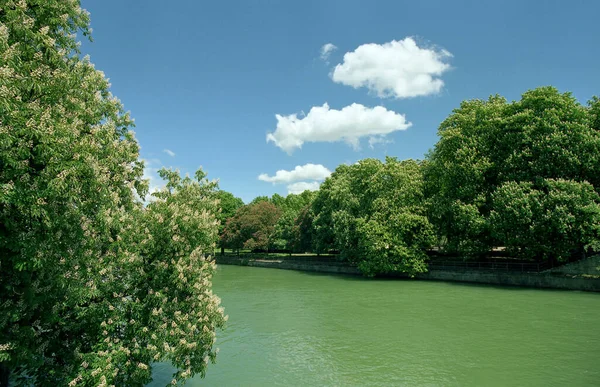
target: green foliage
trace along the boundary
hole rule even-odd
[[[243,201],[239,198],[228,192],[221,190],[217,192],[217,197],[219,200],[219,204],[220,210],[218,218],[223,225],[226,221],[226,220],[235,215],[237,210],[244,205]]]
[[[547,259],[555,258],[559,261],[566,261],[575,253],[581,253],[587,249],[599,250],[600,244],[600,197],[595,191],[592,185],[586,182],[582,183],[573,181],[548,179],[535,184],[528,182],[506,182],[493,194],[493,208],[490,218],[492,230],[497,239],[515,256],[526,258],[540,257]]]
[[[503,98],[495,96],[486,101],[467,101],[440,125],[439,133],[440,138],[429,158],[429,162],[425,168],[426,192],[428,199],[429,217],[436,226],[439,242],[447,251],[465,255],[476,255],[487,251],[496,246],[504,246],[507,242],[490,221],[491,211],[496,208],[493,202],[496,191],[506,183],[529,183],[539,186],[546,179],[560,179],[583,183],[588,182],[597,189],[600,185],[600,131],[596,130],[598,105],[597,99],[591,100],[589,108],[580,105],[569,93],[561,94],[554,88],[545,87],[525,92],[520,101],[508,103]],[[550,251],[556,249],[556,257],[563,257],[563,248],[554,239],[538,240]],[[498,222],[499,216],[506,213],[498,209],[494,218]],[[549,257],[549,253],[538,250],[540,257]],[[541,219],[534,218],[531,222],[544,223]],[[578,211],[573,207],[569,211]]]
[[[275,247],[279,249],[284,249],[296,251],[300,251],[300,240],[301,236],[297,227],[298,218],[302,210],[306,208],[310,205],[316,193],[310,191],[306,191],[300,194],[289,194],[284,198],[278,195],[273,195],[271,202],[277,206],[281,211],[281,215],[275,227]]]
[[[341,175],[345,165],[341,165],[333,172],[332,177],[327,179],[322,183],[312,204],[312,212],[314,216],[312,220],[313,238],[312,237],[313,250],[317,253],[322,253],[334,248],[334,242],[333,221],[332,217],[334,210],[339,203],[336,199],[335,190],[337,186],[334,180],[334,176]]]
[[[221,190],[217,192],[217,198],[219,199],[219,203],[220,211],[218,212],[219,228],[219,236],[223,235],[227,221],[235,215],[236,211],[244,205],[242,199],[236,197],[232,194],[228,192]],[[219,244],[222,249],[225,247],[223,239],[219,237]]]
[[[590,119],[590,127],[597,131],[600,131],[600,99],[596,96],[594,96],[588,103]]]
[[[11,369],[19,385],[143,385],[150,380],[150,362],[168,359],[179,368],[178,378],[182,380],[205,371],[207,361],[214,358],[214,330],[223,324],[224,318],[217,299],[210,291],[213,263],[203,255],[213,247],[217,232],[213,186],[199,181],[205,176],[199,172],[196,182],[169,171],[161,172],[168,181],[166,190],[156,195],[156,201],[145,208],[136,198],[145,196],[148,184],[142,178],[143,164],[139,159],[139,147],[131,129],[133,123],[118,100],[110,94],[108,80],[86,59],[79,58],[74,33],[88,34],[88,16],[77,1],[40,0],[22,1],[6,0],[0,6],[0,220],[0,370]]]
[[[425,251],[433,243],[433,230],[425,214],[423,191],[423,181],[420,164],[412,160],[400,161],[387,157],[385,163],[374,159],[362,160],[351,166],[341,165],[322,186],[313,205],[317,243],[324,247],[328,244],[340,250],[342,258],[354,263],[367,275],[394,272],[406,272],[412,274],[426,270],[425,262]],[[319,234],[323,230],[333,230],[325,235],[328,240]]]
[[[281,211],[273,204],[268,201],[259,201],[239,208],[235,215],[227,221],[222,237],[225,247],[238,250],[242,248],[251,249],[262,249],[266,250],[272,248],[275,240],[275,226],[281,215]]]
[[[425,180],[425,190],[429,204],[429,218],[436,226],[439,236],[445,243],[445,249],[449,251],[469,255],[487,250],[491,243],[485,221],[487,196],[495,183],[493,170],[494,166],[490,158],[492,151],[489,139],[494,133],[496,124],[500,119],[507,103],[503,98],[495,96],[486,101],[465,101],[441,124],[438,132],[440,137],[424,168]]]
[[[300,210],[294,222],[292,230],[292,248],[294,251],[303,253],[308,252],[312,252],[313,250],[314,242],[313,244],[314,232],[313,226],[314,214],[310,203]]]
[[[256,204],[262,202],[270,202],[270,200],[268,196],[259,196],[255,198],[248,204]]]

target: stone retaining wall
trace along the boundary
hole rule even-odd
[[[596,276],[585,276],[580,273],[576,275],[571,272],[575,269],[570,268],[568,273],[556,272],[528,273],[498,272],[486,270],[466,270],[462,271],[454,270],[434,270],[415,276],[415,279],[463,282],[536,288],[562,289],[600,292],[600,279]],[[300,262],[292,260],[265,260],[230,257],[216,257],[217,264],[223,264],[247,266],[316,272],[361,275],[358,269],[343,263],[325,262]],[[408,278],[408,276],[399,275],[398,278]],[[587,266],[588,263],[581,263]],[[599,259],[597,256],[592,258]]]
[[[501,272],[481,271],[473,270],[462,272],[433,270],[415,277],[419,279],[450,281],[502,285],[527,287],[536,288],[543,288],[577,290],[585,291],[600,292],[600,278],[587,278],[579,276],[558,275],[551,273],[519,273]]]

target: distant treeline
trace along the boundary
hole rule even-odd
[[[367,275],[388,272],[418,273],[426,270],[427,251],[435,248],[444,253],[475,259],[500,246],[513,257],[537,261],[565,262],[600,250],[600,101],[596,96],[584,107],[569,93],[561,94],[553,87],[544,87],[526,92],[519,101],[511,102],[500,96],[493,96],[486,100],[464,101],[439,127],[439,141],[423,161],[403,160],[387,157],[384,162],[376,159],[364,159],[352,165],[340,165],[315,193],[307,191],[298,195],[259,197],[247,205],[227,192],[220,192],[222,206],[220,243],[222,248],[267,250],[272,249],[320,253],[339,249],[341,258],[355,264]]]

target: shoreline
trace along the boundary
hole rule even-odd
[[[560,269],[536,273],[507,272],[501,271],[472,269],[464,270],[431,270],[426,273],[418,274],[411,278],[407,275],[399,274],[393,274],[389,276],[401,279],[408,279],[453,282],[475,283],[493,285],[525,287],[526,288],[572,290],[591,292],[600,292],[600,276],[588,276],[584,273],[575,273],[566,266],[568,270]],[[231,257],[215,256],[216,264],[258,267],[279,269],[350,275],[362,275],[357,268],[341,262],[310,262],[285,259],[253,259],[238,257]],[[587,260],[593,259],[600,262],[600,257],[594,257]]]

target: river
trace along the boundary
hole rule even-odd
[[[216,364],[209,366],[206,378],[189,380],[186,386],[544,386],[600,386],[600,294],[566,291],[539,290],[426,281],[396,280],[368,280],[358,277],[330,275],[271,269],[220,265],[214,280],[214,290],[221,298],[229,318],[226,329],[218,333],[217,345],[220,349]],[[158,363],[155,367],[155,380],[149,386],[163,386],[171,380],[172,369],[167,365]]]

